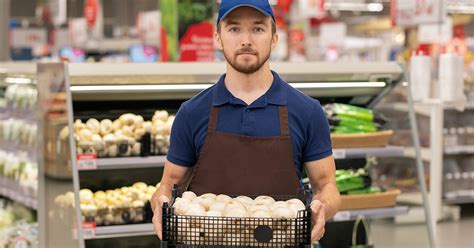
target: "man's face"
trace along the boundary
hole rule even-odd
[[[251,74],[257,71],[266,63],[270,56],[271,51],[275,46],[278,40],[278,36],[272,33],[272,18],[264,15],[256,9],[249,7],[240,7],[233,11],[221,21],[220,32],[215,34],[216,42],[218,47],[223,50],[223,53],[228,63],[236,70],[242,73]]]

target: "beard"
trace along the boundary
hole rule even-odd
[[[223,53],[226,60],[232,68],[241,73],[246,74],[252,74],[256,72],[267,62],[270,57],[270,52],[269,52],[262,57],[263,59],[260,57],[258,52],[249,47],[246,47],[238,50],[233,56],[227,53],[223,46]],[[240,53],[251,53],[252,55],[250,56],[255,56],[257,61],[253,62],[249,61],[250,60],[243,59],[243,61],[239,62],[237,60]]]

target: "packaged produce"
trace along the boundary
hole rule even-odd
[[[99,191],[93,192],[88,189],[81,189],[79,193],[80,201],[80,205],[82,216],[84,222],[95,222],[97,226],[118,225],[151,222],[151,217],[150,212],[151,210],[149,201],[156,190],[155,186],[146,184],[142,182],[138,182],[128,187],[128,186],[113,190]],[[71,191],[56,197],[55,202],[60,208],[60,211],[64,212],[74,206],[74,195]]]
[[[98,157],[123,157],[136,156],[163,155],[167,154],[169,145],[171,129],[174,117],[164,110],[155,111],[151,121],[145,121],[142,116],[129,113],[123,114],[117,119],[113,121],[109,119],[98,120],[93,118],[89,119],[84,123],[79,119],[75,120],[73,127],[77,145],[77,154],[97,154]],[[65,140],[68,136],[67,126],[61,132],[61,138]]]

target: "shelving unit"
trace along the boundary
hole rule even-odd
[[[474,145],[460,145],[456,146],[445,146],[444,149],[444,154],[448,155],[465,154],[474,154]]]
[[[77,113],[73,111],[76,105],[86,106],[87,102],[94,101],[110,105],[115,101],[138,101],[142,104],[152,100],[157,109],[163,108],[159,103],[182,102],[213,84],[225,69],[225,65],[221,63],[195,63],[191,66],[184,64],[157,64],[47,64],[39,65],[39,77],[46,82],[41,82],[47,87],[64,81],[64,84],[48,88],[64,89],[65,100],[68,123],[70,129]],[[312,97],[335,100],[342,98],[344,102],[372,107],[402,78],[403,70],[395,63],[346,64],[321,63],[314,63],[272,63],[272,68],[297,89]],[[101,158],[95,161],[99,176],[107,177],[109,171],[120,169],[133,169],[133,172],[151,168],[161,168],[166,156],[151,156],[153,157]],[[154,235],[151,223],[136,225],[110,226],[100,226],[95,228],[92,237],[89,232],[79,232],[77,241],[72,247],[85,247],[85,240],[120,237]],[[368,156],[385,157],[406,157],[406,148],[389,146],[385,147],[342,149],[335,149],[334,154],[337,159],[364,158]],[[45,194],[49,194],[48,189],[51,182],[55,185],[54,189],[58,191],[58,184],[62,184],[62,188],[72,190],[76,196],[74,204],[79,205],[78,193],[80,188],[81,171],[75,159],[73,159],[69,176],[73,180],[65,182],[44,180]],[[385,218],[407,213],[408,207],[398,206],[393,208],[350,211],[348,215],[350,220],[359,215],[369,218]],[[81,212],[77,207],[68,218],[75,222],[81,222]],[[46,224],[39,228],[46,240],[52,231]],[[44,207],[55,207],[53,193]],[[76,147],[74,138],[70,132],[69,142],[70,147]],[[75,149],[69,149],[68,158],[76,157]],[[40,211],[40,215],[47,220],[44,211]],[[66,225],[61,232],[70,232]],[[49,96],[47,90],[43,96]],[[43,171],[43,177],[48,173]],[[92,115],[87,111],[87,116]],[[54,235],[60,235],[57,231]]]
[[[340,211],[335,215],[331,221],[337,222],[340,221],[345,221],[354,220],[358,218],[358,217],[362,217],[370,219],[375,219],[395,217],[395,216],[407,214],[409,211],[409,206],[394,206],[396,207],[382,208],[367,209],[359,210],[344,210]]]
[[[2,176],[0,176],[0,196],[2,196],[8,198],[25,206],[32,209],[37,210],[38,206],[38,202],[37,197],[30,194],[23,189],[18,183],[11,180]]]

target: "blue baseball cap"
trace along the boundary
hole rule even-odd
[[[250,7],[254,8],[259,11],[266,16],[270,16],[274,21],[275,19],[271,6],[268,1],[269,0],[221,0],[221,4],[219,10],[217,22],[217,25],[224,18],[234,10],[240,7]]]

